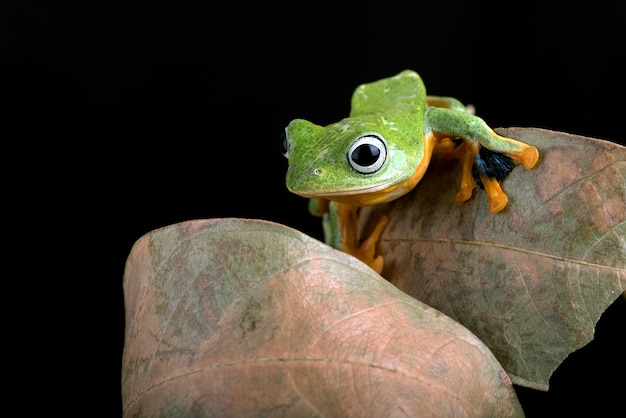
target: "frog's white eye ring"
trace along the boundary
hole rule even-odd
[[[281,153],[284,157],[288,159],[289,157],[289,153],[290,145],[288,136],[287,132],[287,128],[285,128],[282,133],[281,136],[281,142],[280,147]]]
[[[347,156],[350,166],[356,171],[363,174],[371,174],[380,170],[385,164],[387,160],[387,146],[383,138],[376,134],[367,134],[356,139],[349,149]]]

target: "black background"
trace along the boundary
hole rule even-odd
[[[283,223],[321,239],[319,220],[308,215],[305,200],[289,193],[284,186],[286,163],[279,150],[280,133],[291,119],[301,117],[323,125],[347,116],[351,92],[358,84],[386,77],[408,68],[419,71],[430,94],[454,96],[475,106],[478,114],[494,127],[540,127],[624,143],[623,127],[624,68],[626,31],[619,2],[600,2],[557,9],[545,2],[499,2],[500,6],[464,2],[428,1],[292,2],[288,3],[181,1],[128,1],[124,2],[25,2],[7,8],[1,22],[0,52],[6,73],[3,100],[10,109],[5,113],[6,163],[18,162],[12,175],[25,185],[7,184],[35,200],[29,207],[40,234],[39,245],[61,253],[49,263],[46,284],[69,298],[54,301],[61,328],[69,328],[53,343],[70,358],[55,363],[48,385],[64,374],[73,376],[51,409],[77,410],[83,404],[108,416],[121,415],[120,378],[124,322],[122,279],[125,261],[134,241],[153,229],[189,219],[223,217],[259,218]],[[554,375],[548,394],[520,388],[519,395],[528,416],[620,408],[624,391],[623,342],[617,334],[626,310],[620,299],[600,322],[596,341],[569,357]],[[610,375],[622,380],[609,383]]]

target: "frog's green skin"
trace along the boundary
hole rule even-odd
[[[452,152],[463,161],[463,172],[457,201],[469,200],[476,185],[471,174],[475,159],[481,147],[506,155],[516,163],[532,169],[539,157],[536,148],[515,140],[499,136],[480,118],[468,112],[463,104],[454,98],[427,96],[423,82],[417,72],[406,70],[394,76],[359,86],[353,93],[350,116],[327,126],[319,126],[302,119],[293,119],[285,130],[284,153],[289,161],[286,182],[288,189],[294,193],[311,199],[310,210],[317,215],[324,215],[325,240],[328,244],[357,256],[378,271],[382,270],[382,258],[374,256],[374,246],[387,221],[383,219],[376,231],[358,246],[355,234],[356,207],[391,201],[411,191],[426,172],[433,152]],[[479,170],[481,180],[490,198],[490,212],[498,212],[506,206],[507,200],[497,181]],[[461,146],[455,146],[451,139],[463,139]]]

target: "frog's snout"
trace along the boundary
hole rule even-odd
[[[295,167],[292,166],[287,168],[286,184],[288,189],[296,194],[300,194],[316,190],[319,188],[323,176],[325,172],[323,168],[317,167],[309,167],[304,170],[299,170]]]

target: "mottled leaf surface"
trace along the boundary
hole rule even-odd
[[[458,188],[460,170],[458,162],[434,163],[413,192],[397,201],[362,211],[362,222],[375,221],[382,212],[392,217],[380,247],[385,260],[384,276],[408,294],[445,313],[470,329],[486,343],[516,383],[547,391],[550,375],[568,355],[593,339],[595,325],[602,313],[626,289],[626,148],[610,142],[539,129],[512,128],[497,130],[501,134],[535,145],[541,153],[539,163],[532,171],[517,166],[501,184],[510,198],[507,208],[498,214],[489,214],[487,195],[479,189],[468,203],[457,203],[453,200]]]
[[[400,291],[357,260],[289,228],[268,222],[238,219],[194,220],[155,230],[137,240],[127,260],[124,281],[126,328],[122,375],[124,415],[128,417],[149,416],[398,416],[522,416],[522,412],[509,378],[484,343],[457,322]]]

